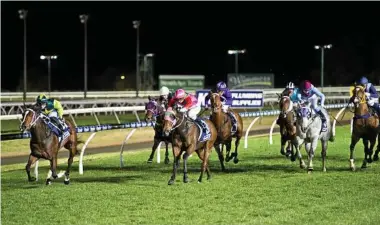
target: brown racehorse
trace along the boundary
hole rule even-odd
[[[287,95],[280,95],[279,107],[281,112],[280,113],[278,121],[280,126],[281,142],[281,149],[280,151],[282,155],[293,156],[292,158],[291,156],[292,161],[296,161],[295,155],[293,151],[294,147],[291,143],[291,139],[292,141],[296,136],[296,129],[293,110],[293,104],[289,96]],[[290,149],[285,153],[284,149],[286,144],[286,142],[290,143]]]
[[[41,108],[38,106],[32,106],[34,107],[24,110],[23,116],[20,128],[23,131],[29,131],[30,129],[31,134],[30,147],[31,151],[28,162],[26,166],[26,170],[29,181],[34,181],[37,179],[31,176],[30,171],[31,166],[38,160],[42,158],[50,161],[50,167],[49,174],[46,181],[46,185],[51,184],[51,178],[58,179],[57,171],[57,155],[62,146],[69,150],[68,166],[66,170],[64,183],[69,184],[70,180],[69,175],[71,166],[73,161],[73,157],[77,154],[77,145],[80,143],[77,138],[76,130],[72,123],[66,120],[66,123],[69,128],[70,134],[67,138],[60,143],[57,136],[52,132],[46,123],[50,119],[41,112]]]
[[[354,103],[354,116],[353,129],[351,137],[350,152],[350,166],[351,170],[355,171],[354,156],[354,150],[355,146],[361,137],[363,140],[365,156],[363,161],[362,168],[366,168],[368,163],[372,162],[373,149],[375,145],[378,132],[379,121],[377,116],[372,115],[367,104],[365,92],[363,86],[356,86],[353,91],[353,95],[349,101]]]
[[[171,144],[171,136],[167,137],[163,135],[162,129],[164,113],[165,110],[162,108],[160,102],[158,102],[154,99],[149,97],[149,101],[146,105],[145,108],[146,112],[145,117],[145,121],[147,122],[156,121],[154,129],[155,133],[154,139],[154,143],[152,147],[152,151],[147,162],[152,163],[155,152],[159,144],[163,141],[165,144],[166,149],[165,154],[165,164],[169,164],[170,160],[169,159],[168,146],[170,142]]]
[[[190,155],[195,151],[200,159],[202,160],[201,173],[199,177],[198,182],[202,182],[202,178],[205,171],[207,172],[207,179],[211,178],[210,170],[208,165],[209,161],[209,157],[211,153],[214,143],[217,137],[216,129],[212,122],[208,120],[204,120],[208,127],[210,132],[209,137],[206,141],[200,143],[199,138],[201,134],[200,128],[183,113],[179,112],[175,109],[174,110],[170,107],[165,113],[163,128],[163,133],[167,136],[171,135],[172,137],[173,154],[174,158],[172,175],[168,183],[170,185],[174,184],[176,176],[177,170],[180,164],[180,159],[183,152],[184,173],[183,182],[188,183],[189,182],[187,172],[187,160]],[[172,130],[174,132],[171,134]]]
[[[218,137],[214,145],[215,148],[218,154],[219,160],[221,164],[222,170],[223,172],[225,169],[224,162],[223,149],[220,149],[220,144],[226,145],[226,162],[229,162],[234,157],[234,164],[238,163],[238,149],[240,142],[240,140],[243,134],[243,123],[241,118],[239,114],[235,112],[232,112],[237,120],[237,131],[233,134],[231,130],[233,125],[230,116],[223,112],[222,110],[221,93],[213,93],[210,91],[209,95],[211,96],[210,98],[212,110],[212,114],[210,119],[215,126],[217,130]],[[232,138],[236,136],[235,145],[235,152],[230,155]]]

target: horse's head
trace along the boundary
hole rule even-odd
[[[156,118],[155,117],[159,115],[159,108],[157,102],[153,99],[152,101],[152,99],[147,103],[145,105],[145,111],[146,109],[145,117],[145,121],[148,122],[149,122]]]
[[[177,116],[176,118],[177,111],[170,107],[165,111],[165,112],[163,124],[163,131],[165,136],[169,136],[170,132],[174,129],[173,127],[175,126],[177,121]]]
[[[292,101],[291,101],[289,96],[283,95],[282,95],[280,100],[279,103],[280,108],[281,112],[281,116],[282,114],[284,119],[285,118],[287,117],[287,113],[291,112],[293,109],[293,105]]]
[[[359,108],[357,107],[362,104],[366,105],[366,99],[365,90],[363,86],[357,85],[359,86],[355,86],[355,88],[353,90],[353,95],[352,100],[355,106],[355,108]]]
[[[304,132],[305,132],[309,125],[310,125],[309,120],[311,119],[312,115],[312,111],[310,107],[310,105],[306,104],[304,105],[300,105],[300,106],[297,110],[297,124],[301,127],[301,131]]]
[[[210,92],[211,98],[210,96],[211,106],[214,112],[220,112],[220,111],[222,107],[221,97],[220,93],[214,93]]]
[[[41,108],[37,106],[32,106],[34,107],[25,109],[22,115],[22,121],[20,125],[20,130],[22,131],[29,130],[34,126],[35,126],[37,122],[40,117],[41,113]]]

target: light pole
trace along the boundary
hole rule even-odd
[[[238,55],[240,54],[244,54],[246,51],[246,49],[241,49],[243,50],[228,50],[228,54],[231,55],[235,55],[235,73],[237,77],[238,74]]]
[[[26,31],[27,19],[26,21],[28,11],[23,9],[18,10],[18,11],[20,19],[23,20],[24,26],[24,47],[24,64],[23,83],[23,98],[24,104],[26,100],[27,84],[27,35]]]
[[[321,89],[323,92],[324,82],[324,49],[328,49],[332,48],[332,44],[327,44],[329,45],[315,45],[314,47],[316,50],[321,49]]]
[[[133,26],[136,30],[136,97],[138,97],[139,91],[140,82],[139,81],[140,70],[139,65],[139,47],[139,29],[141,22],[136,20],[134,21],[133,22]]]
[[[48,62],[48,91],[50,97],[51,87],[51,60],[55,60],[59,57],[56,55],[41,55],[40,58],[42,60],[47,60]]]
[[[83,14],[79,16],[80,20],[80,22],[84,24],[84,98],[88,98],[87,97],[88,86],[87,88],[88,81],[88,73],[87,56],[87,22],[89,17],[87,14]]]

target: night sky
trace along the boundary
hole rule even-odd
[[[227,73],[234,72],[234,61],[232,56],[227,55],[227,50],[234,48],[246,48],[248,53],[240,57],[240,72],[275,72],[276,86],[283,86],[287,80],[294,80],[299,77],[308,78],[311,71],[320,67],[320,52],[313,49],[314,44],[334,44],[332,51],[336,51],[343,42],[349,40],[353,49],[361,48],[357,52],[365,63],[360,70],[353,69],[367,74],[380,66],[373,50],[375,46],[379,46],[380,38],[379,18],[380,4],[375,2],[255,2],[80,2],[1,2],[2,89],[15,91],[23,72],[23,22],[19,18],[17,10],[23,8],[28,10],[27,26],[28,48],[28,69],[36,68],[46,72],[46,62],[39,59],[40,54],[59,54],[59,59],[54,63],[52,72],[54,89],[75,90],[83,88],[83,48],[84,28],[79,19],[79,14],[90,14],[88,25],[88,36],[89,78],[100,75],[109,67],[125,68],[133,72],[135,68],[136,40],[136,31],[132,25],[132,20],[141,20],[140,33],[140,48],[142,53],[155,53],[155,75],[162,74],[202,74],[206,76],[206,84],[215,84],[215,78],[226,79]],[[334,60],[326,57],[327,70],[334,68]]]

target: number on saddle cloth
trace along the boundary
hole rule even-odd
[[[200,133],[198,140],[198,141],[203,142],[210,140],[211,136],[210,130],[206,122],[202,119],[198,118],[199,119],[195,120],[195,124],[198,126]]]

